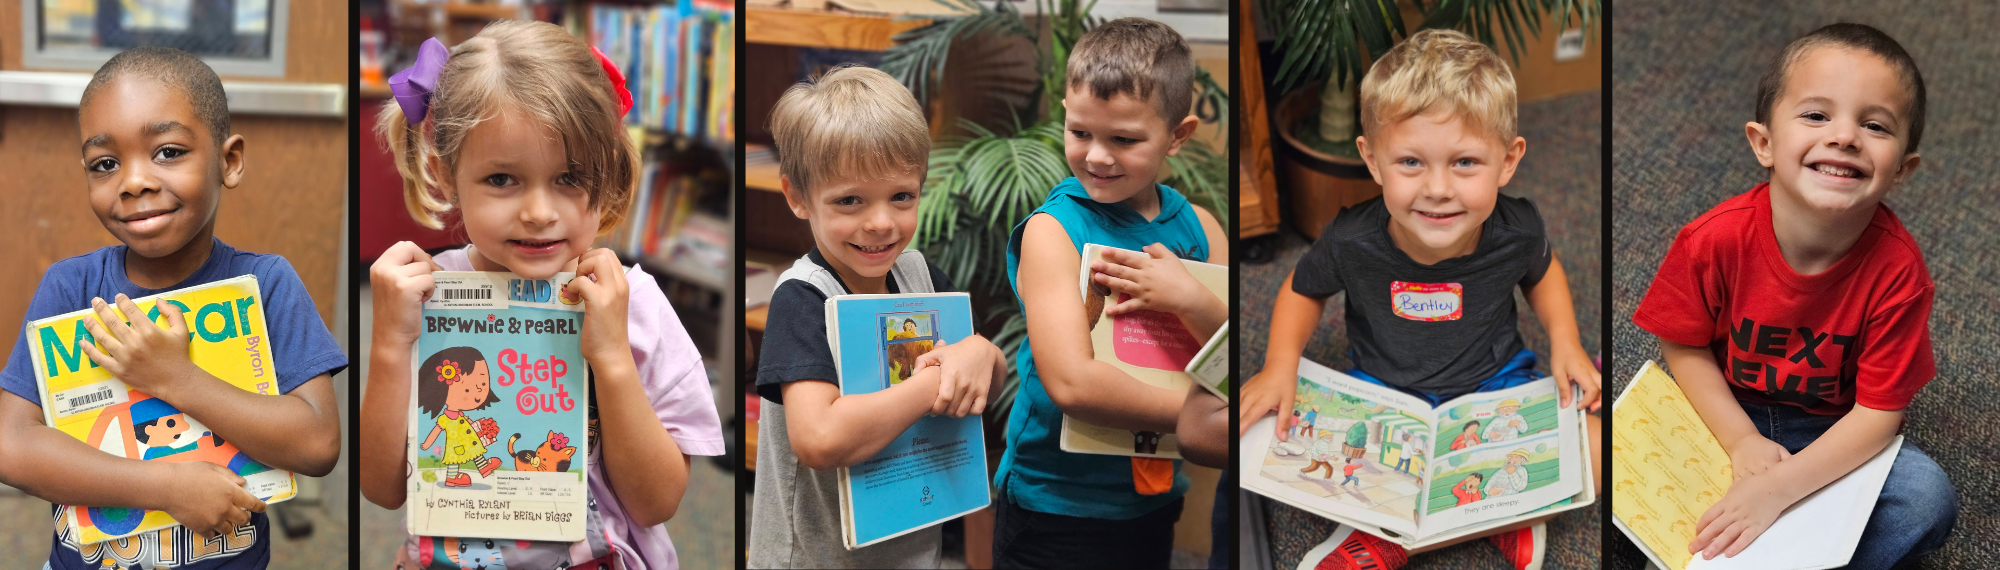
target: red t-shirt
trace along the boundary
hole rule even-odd
[[[1737,399],[1758,404],[1788,404],[1820,415],[1842,415],[1857,403],[1875,410],[1903,409],[1936,372],[1927,323],[1935,290],[1916,242],[1886,205],[1879,207],[1865,231],[1848,252],[1829,269],[1817,275],[1800,275],[1786,263],[1775,241],[1768,184],[1725,201],[1681,229],[1632,320],[1641,328],[1667,341],[1711,348]]]
[[[1353,476],[1354,472],[1361,468],[1361,465],[1357,464],[1349,464],[1343,468],[1343,474],[1346,476]]]

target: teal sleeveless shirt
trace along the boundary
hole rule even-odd
[[[1174,485],[1168,493],[1144,496],[1135,491],[1130,457],[1071,453],[1059,449],[1062,414],[1047,394],[1032,356],[1032,338],[1025,339],[1015,357],[1021,381],[1008,421],[1005,450],[994,482],[1015,504],[1032,511],[1080,517],[1127,520],[1152,512],[1182,496],[1190,483],[1175,459]],[[1126,205],[1093,201],[1074,176],[1054,187],[1043,205],[1028,216],[1047,212],[1061,224],[1079,254],[1087,242],[1136,251],[1159,242],[1183,260],[1205,261],[1211,253],[1197,212],[1177,190],[1159,184],[1160,214],[1150,222]],[[1024,218],[1013,229],[1008,243],[1007,275],[1019,302],[1018,273],[1023,231],[1028,220]]]

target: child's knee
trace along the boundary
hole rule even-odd
[[[1906,443],[1900,451],[1882,491],[1885,499],[1892,499],[1884,505],[1901,512],[1885,513],[1892,520],[1908,521],[1909,524],[1927,526],[1934,529],[1949,529],[1955,524],[1958,502],[1955,489],[1941,466],[1921,451]]]

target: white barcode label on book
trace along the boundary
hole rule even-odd
[[[129,401],[129,392],[126,386],[114,379],[71,388],[53,394],[53,415],[58,419],[81,413],[108,407]]]
[[[423,306],[427,309],[503,309],[508,307],[507,301],[492,281],[484,278],[450,277],[435,277],[435,288],[431,297]]]

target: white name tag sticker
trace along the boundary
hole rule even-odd
[[[1463,297],[1461,283],[1414,283],[1394,281],[1391,286],[1391,305],[1395,314],[1406,319],[1421,321],[1440,321],[1459,320],[1463,315]]]

